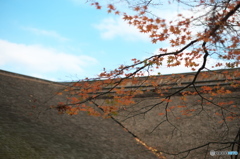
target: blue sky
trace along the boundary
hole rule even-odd
[[[130,64],[132,58],[142,59],[151,55],[159,48],[163,47],[164,43],[152,44],[147,35],[139,33],[134,27],[130,26],[122,20],[120,16],[107,13],[105,9],[101,10],[97,10],[88,3],[81,2],[80,0],[0,0],[0,69],[17,73],[55,81],[70,81],[80,79],[87,77],[96,77],[103,69],[110,70],[117,68],[121,64]],[[159,72],[164,73],[168,73],[187,72],[191,70],[182,68],[172,69],[164,69]],[[168,16],[173,14],[172,10],[168,8],[162,10],[161,14]]]

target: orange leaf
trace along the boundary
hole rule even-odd
[[[179,108],[185,108],[187,106],[176,106]]]
[[[138,6],[134,8],[135,11],[139,11],[140,9],[140,7]]]
[[[109,10],[115,10],[115,7],[111,4],[108,5]]]
[[[219,116],[221,116],[223,115],[217,112],[215,114]]]
[[[59,95],[62,95],[62,92],[58,92],[55,94]]]
[[[170,109],[174,109],[175,107],[176,106],[171,106]]]

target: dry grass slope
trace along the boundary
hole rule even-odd
[[[64,85],[48,81],[12,73],[6,71],[0,70],[0,105],[1,109],[0,114],[0,158],[9,159],[79,159],[153,159],[157,157],[136,142],[131,135],[126,132],[111,119],[105,119],[89,116],[83,113],[75,116],[62,115],[58,115],[55,110],[47,109],[51,105],[55,104],[60,101],[64,100],[64,97],[55,95],[54,93],[64,88]]]

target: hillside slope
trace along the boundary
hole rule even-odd
[[[57,83],[20,75],[0,70],[0,148],[0,158],[9,159],[38,159],[42,158],[47,159],[117,159],[153,159],[157,157],[151,153],[141,145],[136,142],[131,135],[126,132],[111,119],[105,119],[89,116],[83,112],[76,116],[60,115],[54,110],[48,109],[50,105],[55,104],[64,100],[64,97],[53,95],[58,91],[64,88],[64,86]]]

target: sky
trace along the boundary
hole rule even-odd
[[[7,71],[54,81],[69,81],[83,79],[87,77],[91,78],[95,77],[106,68],[106,70],[112,70],[123,64],[131,64],[131,58],[143,59],[154,54],[158,49],[166,44],[162,43],[152,44],[150,38],[145,34],[139,33],[137,29],[123,21],[120,16],[107,13],[106,9],[99,10],[82,0],[0,0],[0,69]],[[170,69],[166,67],[159,71],[163,74],[186,72],[190,72],[192,70],[183,67]],[[167,7],[161,10],[160,14],[171,16],[179,11]]]

